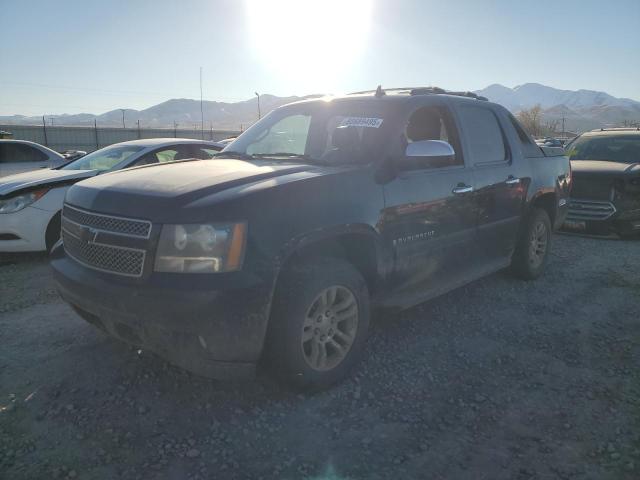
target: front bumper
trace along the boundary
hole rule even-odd
[[[618,233],[627,234],[635,232],[640,232],[640,204],[634,202],[629,204],[625,203],[614,203],[610,201],[571,199],[569,210],[566,220],[572,224],[584,222],[585,230],[598,233],[609,233],[613,232]]]
[[[17,212],[6,214],[0,214],[0,252],[18,252],[41,251],[46,250],[45,236],[47,227],[56,212],[52,212],[29,206]]]
[[[267,326],[272,286],[253,275],[241,272],[203,276],[176,274],[153,275],[144,281],[131,281],[85,268],[65,255],[62,245],[52,251],[51,263],[57,288],[61,296],[86,320],[111,335],[130,344],[152,351],[176,365],[204,376],[223,379],[252,376],[261,355]]]

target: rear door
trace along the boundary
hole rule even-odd
[[[474,210],[472,173],[464,158],[453,116],[445,103],[438,106],[417,106],[406,119],[405,146],[412,141],[427,140],[446,140],[453,146],[456,153],[454,160],[446,163],[439,162],[425,163],[419,168],[399,171],[395,179],[384,186],[385,206],[381,222],[383,237],[391,245],[395,255],[395,264],[392,284],[399,290],[417,290],[426,295],[428,291],[440,288],[465,272],[468,267],[468,251],[474,240],[476,215]],[[404,147],[398,162],[403,162]]]
[[[39,149],[27,144],[9,142],[4,143],[0,143],[0,175],[5,176],[37,169],[49,167],[49,159],[47,155]]]
[[[499,111],[494,110],[492,105],[481,102],[465,103],[456,106],[466,153],[473,167],[476,191],[474,195],[476,204],[478,231],[478,242],[475,248],[476,261],[489,265],[508,261],[513,250],[525,202],[527,178],[522,178],[519,166],[522,162],[521,149],[511,148],[505,125],[500,120]]]

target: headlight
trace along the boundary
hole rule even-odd
[[[246,223],[234,223],[230,224],[201,224],[163,225],[156,254],[154,270],[158,272],[201,273],[230,272],[240,269],[244,255],[247,227]]]
[[[48,192],[48,188],[29,192],[5,199],[0,199],[0,214],[5,214],[17,212],[32,204]]]

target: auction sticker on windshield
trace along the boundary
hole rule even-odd
[[[341,126],[367,127],[370,128],[379,128],[383,121],[384,120],[380,118],[362,117],[345,117],[342,121],[340,125]]]

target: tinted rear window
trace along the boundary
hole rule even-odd
[[[49,159],[46,154],[37,148],[28,145],[17,143],[0,143],[0,163],[17,163],[40,162],[45,162]]]

